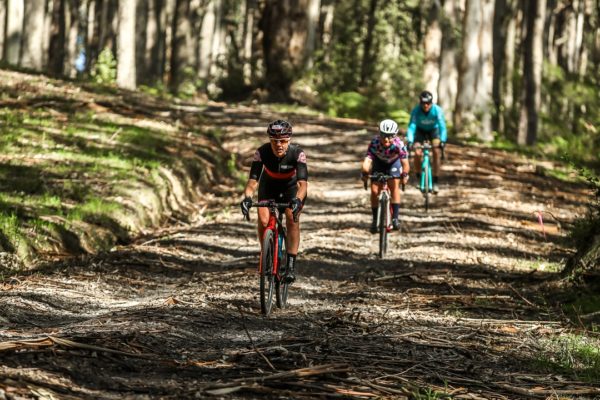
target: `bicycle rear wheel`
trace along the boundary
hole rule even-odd
[[[287,271],[287,259],[286,238],[285,231],[281,231],[279,235],[284,240],[281,240],[278,261],[279,265],[278,272],[278,278],[276,281],[276,303],[279,308],[284,308],[287,303],[289,287],[289,283],[285,280]]]
[[[265,315],[269,315],[272,308],[273,299],[273,295],[275,287],[275,278],[273,273],[273,264],[275,259],[274,248],[275,250],[274,239],[274,234],[272,230],[267,230],[264,235],[261,259],[261,264],[262,266],[260,276],[260,292],[261,312]]]
[[[381,199],[379,205],[379,257],[383,259],[387,251],[387,239],[389,216],[389,201],[388,197],[384,194]]]

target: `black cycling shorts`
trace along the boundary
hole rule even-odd
[[[426,131],[418,128],[417,129],[415,133],[415,140],[414,138],[415,143],[422,143],[426,140],[432,141],[435,139],[440,139],[439,129],[434,129],[430,131]]]
[[[373,159],[372,173],[380,172],[381,173],[395,177],[399,177],[402,171],[402,167],[401,162],[399,158],[394,161],[390,163],[383,162],[383,161],[377,158]]]

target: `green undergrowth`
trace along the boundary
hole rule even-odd
[[[566,378],[582,380],[589,382],[596,383],[600,381],[600,340],[596,337],[587,335],[571,334],[565,334],[555,338],[541,341],[541,344],[543,348],[539,356],[534,363],[541,369],[547,372],[560,374]]]
[[[192,138],[201,136],[214,143],[215,136],[193,128],[184,139],[178,135],[174,123],[166,130],[137,126],[135,119],[113,113],[98,114],[86,108],[64,110],[59,108],[3,107],[0,111],[0,251],[17,254],[21,259],[30,261],[41,255],[46,255],[98,251],[129,240],[130,235],[146,225],[151,225],[160,220],[160,216],[150,215],[162,212],[165,204],[159,204],[155,198],[165,198],[172,185],[166,175],[187,179],[197,183],[203,179],[208,165],[226,164],[226,159],[213,149],[189,149]]]

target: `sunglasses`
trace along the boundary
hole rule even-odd
[[[391,134],[380,134],[380,137],[384,139],[392,139],[397,135]]]
[[[290,139],[288,138],[283,138],[279,139],[275,138],[271,138],[270,141],[275,144],[285,144],[289,143]]]
[[[421,105],[424,106],[431,106],[432,104],[432,102],[421,102]]]

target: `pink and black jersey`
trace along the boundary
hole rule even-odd
[[[379,136],[375,136],[372,140],[368,147],[366,155],[369,158],[373,160],[377,159],[388,164],[400,159],[400,160],[408,158],[408,152],[403,142],[399,137],[395,137],[389,147],[384,147]]]

